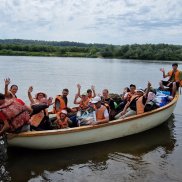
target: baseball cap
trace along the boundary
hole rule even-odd
[[[100,101],[101,101],[101,97],[97,96],[93,98],[91,102],[92,103],[96,103]]]

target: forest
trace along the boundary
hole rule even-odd
[[[182,61],[182,45],[158,44],[142,44],[122,45],[100,44],[90,44],[75,42],[63,41],[57,42],[59,41],[42,41],[34,40],[12,39],[0,39],[0,55],[5,55],[28,56],[46,56],[69,57],[77,57],[100,58],[111,58],[128,59],[151,60],[167,60]]]

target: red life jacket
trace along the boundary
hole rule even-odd
[[[28,124],[30,117],[29,112],[28,114],[27,107],[24,105],[23,105],[15,99],[10,99],[12,100],[6,100],[4,104],[0,106],[0,111],[6,116],[10,126],[10,130],[11,132],[14,131],[19,128],[26,124]]]

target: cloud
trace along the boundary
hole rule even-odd
[[[1,38],[18,38],[31,39],[54,40],[61,41],[63,40],[85,42],[96,42],[117,44],[136,43],[160,43],[158,42],[181,44],[182,30],[181,32],[182,24],[182,0],[145,0],[147,1],[139,0],[94,0],[90,1],[84,0],[33,0],[29,1],[25,0],[1,0],[0,9],[0,32]]]

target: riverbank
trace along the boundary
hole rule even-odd
[[[182,45],[155,44],[145,44],[141,45],[137,44],[130,45],[126,45],[118,46],[120,45],[97,44],[88,44],[73,42],[66,42],[44,41],[35,41],[15,39],[8,40],[0,40],[0,55],[15,56],[33,56],[66,57],[74,57],[97,58],[113,58],[126,59],[149,60],[155,60],[178,61],[182,61]]]

